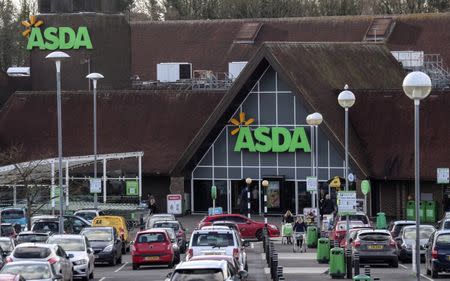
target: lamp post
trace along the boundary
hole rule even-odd
[[[415,263],[416,271],[416,279],[420,281],[420,239],[419,235],[420,227],[419,206],[420,200],[420,170],[419,135],[419,110],[420,100],[424,99],[430,94],[432,85],[430,77],[424,73],[419,71],[415,71],[410,73],[404,78],[402,87],[404,92],[410,99],[414,100],[414,120],[415,122],[414,129],[415,147],[414,145],[415,157],[415,205],[416,227]]]
[[[264,198],[264,220],[266,231],[267,229],[267,188],[269,184],[270,183],[266,180],[263,180],[261,184],[262,184],[263,188]]]
[[[104,78],[104,76],[99,73],[90,73],[90,74],[85,77],[91,81],[92,81],[93,87],[93,135],[94,157],[94,179],[96,182],[97,178],[97,103],[96,99],[97,85],[97,81]],[[98,194],[96,191],[94,194],[94,208],[98,208]]]
[[[247,217],[249,218],[251,217],[250,212],[251,208],[250,197],[250,186],[252,182],[252,179],[250,178],[246,178],[245,183],[246,181],[247,187]]]
[[[348,166],[349,168],[348,159],[348,112],[349,108],[353,106],[355,102],[355,96],[352,92],[348,90],[348,85],[344,85],[344,91],[341,92],[338,97],[338,102],[340,106],[344,108],[345,112],[345,191],[348,191],[349,187],[348,186]],[[349,218],[347,214],[346,219],[346,226],[347,232],[346,230],[347,252],[347,258],[348,260],[347,265],[349,265],[350,263],[350,267],[347,267],[347,278],[351,278],[352,274],[351,270],[351,261],[349,237]]]
[[[319,165],[318,156],[318,126],[322,123],[323,119],[323,117],[320,113],[316,112],[307,116],[306,120],[307,124],[311,126],[314,133],[315,139],[313,147],[314,147],[312,152],[314,161],[313,166],[314,174],[317,180],[317,188],[318,186],[318,169]],[[317,226],[319,230],[320,228],[320,216],[319,195],[319,191],[318,189],[313,193],[314,199],[315,202],[317,196],[317,201],[316,206],[318,211],[317,214]]]
[[[61,93],[61,61],[66,59],[70,57],[69,55],[63,52],[59,51],[55,51],[47,55],[46,58],[55,62],[56,68],[57,107],[58,146],[58,154],[59,176],[59,198],[60,202],[59,215],[59,235],[64,233],[63,223],[64,201],[63,183],[62,164],[62,130]]]
[[[314,114],[309,114],[306,118],[306,122],[309,126],[310,124],[311,134],[311,176],[314,177],[315,175],[315,136],[314,138],[315,132],[313,123],[312,119],[313,117],[312,115]],[[316,193],[312,192],[311,197],[311,204],[312,208],[315,208],[315,194]]]

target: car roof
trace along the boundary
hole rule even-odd
[[[107,218],[108,220],[108,218],[117,219],[121,219],[125,220],[124,217],[120,216],[110,215],[100,215],[102,216],[98,216],[93,219],[103,218]]]
[[[166,213],[162,213],[160,214],[154,214],[150,217],[157,217],[168,216],[175,217],[173,216],[175,215]]]
[[[233,233],[234,231],[228,228],[227,229],[223,228],[217,228],[217,227],[213,229],[200,229],[194,230],[193,234],[196,233],[201,233],[203,234],[212,232],[225,233]]]
[[[204,260],[200,261],[191,261],[183,262],[178,265],[175,270],[188,269],[224,269],[227,265],[227,261],[223,260],[219,261],[213,260]]]
[[[23,260],[19,261],[14,261],[6,264],[17,265],[15,264],[19,265],[22,264],[26,265],[31,264],[47,264],[48,266],[49,262],[48,261],[36,260]]]
[[[151,228],[153,229],[142,230],[144,231],[140,231],[136,234],[140,234],[155,233],[159,233],[164,231],[168,231],[164,228]]]
[[[446,234],[450,234],[450,230],[438,230],[437,232],[436,230],[436,235]]]
[[[180,222],[175,220],[158,220],[154,223],[171,223],[180,224]]]
[[[402,229],[415,229],[416,227],[416,225],[409,225],[407,226],[406,226]],[[432,228],[434,229],[435,227],[431,225],[422,225],[421,223],[420,228],[424,227],[425,228]]]
[[[205,226],[201,227],[201,230],[230,230],[230,228],[228,226],[214,225],[210,226]]]
[[[87,212],[85,211],[94,212],[98,212],[102,211],[102,210],[94,208],[84,208],[86,209],[81,209],[76,211],[74,214],[78,213],[79,212]]]
[[[221,220],[223,221],[217,220],[219,221],[215,221],[211,224],[231,224],[235,225],[237,224],[233,221]]]
[[[114,227],[108,226],[91,226],[89,227],[85,227],[84,226],[83,231],[85,230],[89,230],[93,229],[98,230],[98,229],[103,230],[108,230],[113,231],[114,229]]]
[[[11,241],[14,240],[10,237],[0,237],[0,241]]]
[[[174,234],[175,234],[175,231],[171,228],[158,227],[156,228],[152,228],[152,230],[164,230],[168,232],[168,233],[170,232]]]
[[[361,231],[358,235],[369,233],[378,233],[389,234],[390,236],[390,232],[386,230],[382,230],[378,229],[376,230],[361,230]]]
[[[194,256],[190,258],[190,261],[205,260],[220,260],[233,261],[234,259],[234,257],[226,255],[197,255],[199,256]]]
[[[70,234],[55,234],[50,237],[51,238],[60,238],[77,239],[84,239],[84,235]]]
[[[17,244],[16,248],[27,247],[40,247],[44,248],[53,249],[57,246],[56,244],[52,244],[38,243],[23,243],[18,245]]]
[[[417,223],[415,221],[407,220],[401,220],[397,221],[394,221],[394,225],[401,224],[413,224]]]
[[[27,231],[23,231],[18,234],[19,236],[28,235],[48,235],[48,233],[39,232]]]

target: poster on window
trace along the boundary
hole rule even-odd
[[[267,207],[270,208],[279,208],[280,206],[280,182],[278,181],[269,181],[269,184],[267,188]]]

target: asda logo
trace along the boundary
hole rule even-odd
[[[70,27],[48,27],[44,29],[40,29],[44,22],[41,20],[37,20],[35,16],[30,16],[29,21],[23,21],[22,25],[26,27],[26,30],[22,32],[22,36],[28,37],[27,50],[31,50],[34,48],[38,48],[41,50],[61,50],[78,49],[82,48],[89,49],[93,48],[88,29],[84,25],[75,30]]]
[[[239,152],[244,149],[250,152],[259,152],[263,153],[270,152],[294,152],[298,150],[302,150],[305,152],[310,152],[311,150],[309,142],[304,127],[297,127],[292,131],[283,127],[258,127],[252,131],[249,126],[254,122],[253,118],[245,120],[245,113],[240,113],[239,121],[233,118],[231,120],[231,124],[238,126],[238,127],[231,131],[231,135],[237,135],[236,143],[234,149],[235,152]]]

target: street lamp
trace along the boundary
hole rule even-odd
[[[349,187],[348,186],[348,166],[349,168],[348,159],[348,112],[349,108],[353,106],[355,102],[355,96],[352,92],[348,90],[348,85],[344,85],[344,91],[341,92],[338,97],[338,101],[339,105],[345,109],[345,191],[348,191]],[[349,238],[349,218],[347,213],[346,218],[346,227],[347,255],[348,262],[347,263],[348,267],[347,268],[347,278],[351,278],[352,275],[351,270],[351,258]]]
[[[402,87],[404,92],[410,99],[414,100],[414,117],[415,123],[414,128],[415,148],[414,146],[415,154],[415,205],[416,227],[415,261],[416,273],[416,279],[420,281],[420,239],[419,235],[420,227],[419,208],[420,198],[420,168],[419,163],[420,159],[419,148],[419,110],[420,100],[424,99],[430,94],[432,85],[430,77],[424,73],[419,71],[415,71],[410,73],[404,78]]]
[[[307,124],[311,126],[313,134],[313,137],[315,134],[315,140],[312,147],[313,161],[312,160],[313,172],[314,170],[313,175],[314,177],[314,174],[317,179],[317,188],[318,186],[318,169],[319,165],[318,156],[318,147],[319,149],[318,140],[318,126],[322,123],[323,119],[323,117],[320,113],[316,112],[307,116],[306,120]],[[317,226],[319,230],[320,228],[320,216],[319,195],[319,190],[318,190],[314,193],[313,191],[314,202],[317,195],[317,204],[316,204],[318,212],[317,213]]]
[[[59,51],[55,51],[47,55],[46,58],[55,62],[56,68],[57,106],[57,115],[58,137],[58,152],[59,174],[59,197],[60,201],[59,220],[59,234],[64,234],[63,222],[64,194],[63,190],[62,173],[62,119],[61,114],[62,116],[61,109],[61,61],[71,57],[69,55],[63,52]]]
[[[267,180],[263,180],[261,184],[262,184],[263,188],[264,198],[264,221],[266,229],[267,231],[267,187],[269,186],[269,182]]]
[[[91,81],[92,81],[93,87],[93,131],[94,159],[94,179],[96,182],[97,178],[97,104],[96,97],[97,85],[97,81],[104,78],[104,76],[99,73],[90,73],[90,74],[85,77]],[[98,195],[96,191],[94,194],[94,208],[98,208]]]
[[[247,215],[249,219],[251,217],[250,212],[251,207],[250,198],[250,186],[252,182],[252,179],[250,178],[246,178],[245,181],[247,185],[247,212],[248,210]]]

